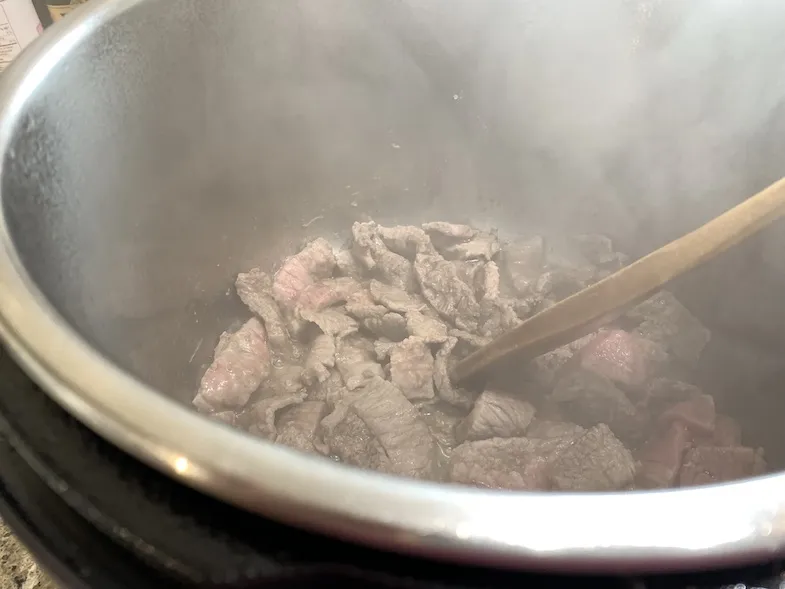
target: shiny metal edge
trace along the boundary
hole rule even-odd
[[[659,572],[734,565],[771,558],[785,550],[785,475],[772,475],[743,482],[685,490],[607,494],[563,494],[495,492],[408,480],[350,468],[261,441],[201,417],[138,381],[97,353],[61,318],[23,270],[3,217],[0,222],[0,337],[25,370],[60,405],[100,435],[171,478],[240,507],[292,525],[386,549],[458,562],[536,570],[609,573]],[[101,25],[145,0],[93,0],[30,45],[0,79],[0,154],[5,154],[25,100],[68,51]]]

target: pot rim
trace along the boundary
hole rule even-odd
[[[262,441],[201,416],[135,379],[96,351],[61,317],[33,282],[15,251],[3,210],[0,217],[0,336],[11,353],[48,395],[83,423],[127,452],[179,482],[256,513],[303,528],[396,551],[465,563],[565,572],[659,572],[732,565],[770,559],[785,548],[785,474],[776,474],[734,483],[678,490],[588,494],[501,492],[430,483],[359,470]],[[26,102],[50,72],[60,65],[68,53],[99,27],[148,0],[91,0],[32,43],[0,78],[0,182],[5,171],[5,157]]]

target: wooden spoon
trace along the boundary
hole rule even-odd
[[[603,325],[617,318],[631,307],[649,297],[671,280],[746,239],[785,214],[785,177],[745,201],[688,234],[664,246],[600,281],[529,318],[517,327],[503,334],[455,365],[451,375],[453,382],[465,381],[511,355],[522,361],[531,359],[593,332]]]

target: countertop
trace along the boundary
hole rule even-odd
[[[0,589],[56,589],[55,585],[37,565],[29,553],[0,520]]]

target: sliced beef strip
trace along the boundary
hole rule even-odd
[[[363,320],[371,318],[380,318],[386,314],[389,310],[386,306],[377,303],[373,298],[369,290],[361,290],[352,294],[348,299],[345,307],[348,313],[359,320]]]
[[[271,373],[271,361],[264,326],[255,318],[251,318],[234,333],[226,332],[222,335],[216,348],[213,361],[202,377],[195,405],[203,407],[208,407],[215,411],[222,408],[239,409],[247,403],[251,395]]]
[[[392,383],[397,386],[407,398],[414,401],[429,400],[434,399],[434,358],[430,350],[422,338],[410,337],[393,346],[390,355],[390,375]]]
[[[477,234],[478,231],[467,225],[436,221],[422,224],[422,228],[430,237],[432,243],[436,249],[441,250],[461,242],[469,240]]]
[[[346,387],[340,374],[337,370],[331,370],[327,379],[321,382],[314,382],[310,387],[308,393],[309,400],[327,402],[330,406],[334,406],[343,400],[350,394]]]
[[[345,385],[350,390],[354,390],[363,385],[366,380],[375,376],[381,377],[385,376],[382,366],[374,360],[376,356],[373,343],[362,337],[357,335],[340,339],[336,342],[336,366],[342,377]]]
[[[386,457],[384,450],[365,423],[350,404],[345,404],[337,407],[331,414],[324,418],[321,424],[325,444],[329,449],[329,453],[344,462],[361,468],[378,470]]]
[[[657,370],[667,359],[667,354],[659,345],[644,339],[638,335],[619,330],[608,330],[597,336],[580,351],[580,362],[582,367],[594,371],[631,390],[641,389]]]
[[[374,270],[376,263],[373,254],[373,250],[377,248],[381,243],[376,223],[371,222],[355,222],[352,227],[352,244],[351,249],[352,253],[362,267],[368,270]]]
[[[766,465],[762,455],[762,451],[746,447],[708,447],[704,446],[690,449],[686,453],[683,465],[679,474],[679,483],[681,487],[732,481],[765,473]]]
[[[710,338],[709,332],[670,292],[662,291],[631,310],[627,314],[631,319],[642,321],[636,331],[645,338],[661,345],[676,359],[688,366],[695,366]]]
[[[284,308],[293,309],[301,293],[309,286],[318,280],[331,277],[336,265],[336,260],[331,246],[324,238],[318,238],[309,244],[297,254],[286,259],[276,273],[273,281],[272,292],[274,298]]]
[[[530,403],[514,395],[498,391],[486,390],[478,398],[471,412],[459,425],[456,431],[456,437],[459,442],[492,438],[505,438],[522,436],[534,417],[535,409]]]
[[[284,394],[267,397],[255,403],[251,409],[251,414],[253,422],[249,428],[249,432],[254,435],[273,441],[275,440],[277,435],[276,422],[276,417],[277,413],[288,407],[302,403],[306,397],[305,391],[296,393]]]
[[[451,355],[459,340],[454,337],[450,337],[436,353],[434,363],[434,383],[438,396],[444,401],[451,405],[467,409],[471,407],[477,395],[460,388],[454,387],[450,381],[449,372],[451,367],[450,360]]]
[[[421,228],[414,226],[398,226],[388,227],[378,226],[377,230],[379,235],[386,246],[393,252],[412,260],[418,252],[426,253],[433,250],[433,246],[427,233]]]
[[[479,290],[478,298],[481,303],[496,300],[501,296],[501,276],[499,266],[494,261],[490,261],[483,265],[480,273]]]
[[[363,269],[350,250],[344,249],[335,253],[337,271],[340,276],[352,278],[356,280],[361,280],[364,274]]]
[[[596,268],[577,251],[573,251],[569,247],[560,251],[551,251],[547,254],[543,272],[538,279],[534,289],[540,296],[552,298],[558,301],[573,294],[595,282],[598,277]]]
[[[367,381],[362,394],[353,403],[354,410],[377,439],[384,450],[386,459],[379,469],[385,472],[419,478],[430,478],[433,474],[433,463],[436,456],[436,444],[420,414],[400,390],[391,383],[375,376]]]
[[[302,310],[300,314],[303,319],[315,324],[324,334],[340,338],[356,332],[359,328],[358,323],[351,317],[346,314],[344,308],[328,308],[317,312]]]
[[[477,329],[480,312],[480,307],[475,299],[473,290],[458,277],[455,267],[439,256],[418,254],[415,260],[414,269],[424,297],[440,315],[450,320],[459,328],[470,332]]]
[[[685,452],[690,445],[691,434],[682,423],[675,422],[656,432],[652,438],[648,441],[639,454],[640,467],[636,476],[636,481],[642,488],[668,488],[673,486],[679,473]]]
[[[455,268],[457,277],[474,291],[479,290],[483,282],[482,278],[484,263],[479,260],[450,260],[450,264]]]
[[[559,453],[553,461],[551,479],[555,489],[566,491],[607,491],[620,489],[631,483],[635,476],[635,462],[631,453],[614,435],[608,426],[602,423],[588,430],[588,431]]]
[[[235,284],[238,295],[244,304],[255,314],[260,317],[264,325],[269,345],[275,350],[291,356],[296,348],[292,344],[286,324],[277,304],[271,294],[272,280],[269,276],[258,268],[254,268],[247,273],[238,274]]]
[[[516,304],[514,300],[503,298],[498,298],[490,300],[483,300],[480,304],[481,312],[479,333],[484,336],[489,337],[496,337],[516,327],[522,323],[516,311]]]
[[[275,442],[305,452],[327,454],[328,450],[323,441],[319,439],[319,432],[322,419],[326,416],[328,408],[326,403],[318,401],[305,401],[299,404],[291,406],[281,412],[276,422],[277,434]]]
[[[575,438],[585,433],[586,429],[574,423],[559,421],[554,421],[536,418],[532,420],[526,431],[526,437],[533,439],[570,438]]]
[[[260,388],[260,392],[264,395],[269,396],[280,394],[300,393],[304,388],[304,372],[302,367],[298,365],[284,363],[274,365],[269,377]]]
[[[379,234],[379,226],[373,222],[355,222],[352,228],[353,239],[352,252],[361,265],[368,270],[372,271],[387,283],[395,286],[404,290],[411,290],[414,286],[414,280],[411,262],[404,257],[389,250],[382,240]]]
[[[585,427],[591,427],[601,423],[607,424],[622,439],[631,442],[636,441],[644,432],[642,426],[643,419],[625,393],[619,389],[606,377],[584,369],[569,370],[557,383],[551,397],[569,419]]]
[[[569,346],[562,346],[535,358],[531,362],[531,373],[533,380],[545,390],[551,390],[554,386],[561,376],[563,371],[575,354],[573,352]]]
[[[406,313],[406,324],[408,333],[412,336],[422,338],[427,344],[440,344],[446,342],[448,337],[448,326],[438,318],[430,317],[418,311],[410,311]]]
[[[469,260],[475,260],[479,259],[489,261],[500,251],[500,245],[497,236],[489,233],[479,233],[468,241],[456,244],[445,248],[445,256],[452,259]]]
[[[374,342],[374,348],[377,360],[382,363],[389,361],[393,348],[399,343],[381,337]]]
[[[405,313],[413,311],[422,311],[426,307],[425,303],[421,300],[398,287],[385,284],[377,280],[371,280],[369,286],[371,297],[379,304],[394,312]]]
[[[549,486],[549,471],[551,463],[561,450],[569,444],[568,440],[557,439],[549,440],[534,440],[526,438],[493,438],[484,440],[465,442],[454,449],[450,457],[449,468],[449,478],[452,482],[495,489],[524,490],[546,490]]]
[[[542,237],[537,236],[524,240],[515,241],[504,246],[501,253],[500,259],[503,275],[515,294],[522,296],[531,295],[542,272],[544,257],[544,241]]]
[[[312,343],[311,347],[305,362],[304,379],[306,383],[311,384],[315,382],[323,382],[329,378],[331,370],[335,365],[335,350],[336,352],[335,339],[333,336],[323,334],[316,337]]]
[[[716,415],[714,400],[711,395],[703,394],[698,394],[685,401],[676,404],[662,414],[660,421],[664,423],[678,422],[682,424],[686,427],[694,434],[701,435],[712,435],[714,431]]]
[[[373,317],[366,319],[362,322],[363,327],[375,335],[381,337],[398,342],[408,338],[408,333],[406,319],[398,313],[389,312],[380,317]]]
[[[420,407],[420,413],[422,417],[435,439],[443,456],[448,457],[452,451],[452,449],[458,445],[455,435],[455,429],[457,425],[463,417],[464,413],[452,407],[436,402],[438,403],[427,404]]]
[[[353,294],[362,289],[362,285],[353,278],[343,277],[338,278],[329,279],[316,282],[306,287],[300,295],[296,303],[296,312],[301,315],[303,311],[314,312],[318,312],[324,309],[347,301]]]
[[[697,386],[673,379],[665,377],[659,377],[651,380],[647,385],[645,390],[643,399],[645,410],[654,416],[658,416],[674,404],[687,400],[703,393]]]

